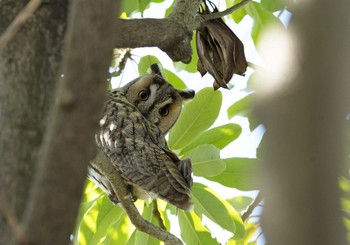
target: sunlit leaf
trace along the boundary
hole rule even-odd
[[[152,1],[150,0],[138,0],[139,2],[139,10],[142,14],[143,13],[145,9],[150,5],[148,4]]]
[[[255,44],[256,46],[261,37],[261,33],[266,30],[273,25],[274,27],[283,28],[284,28],[282,22],[275,16],[271,12],[264,9],[260,4],[260,3],[255,2],[251,2],[244,7],[249,16],[253,18],[254,22],[252,32],[252,37]]]
[[[221,198],[212,190],[208,187],[203,185],[204,184],[195,183],[192,188],[193,194],[194,210],[200,217],[204,215],[223,228],[233,233],[234,233],[234,239],[241,239],[244,237],[245,231],[243,223],[239,215],[231,205],[225,200]]]
[[[157,57],[150,55],[146,55],[148,56],[143,56],[140,60],[139,64],[138,65],[138,70],[140,75],[144,75],[148,73],[148,70],[152,64],[160,64],[160,62]]]
[[[219,174],[225,170],[225,163],[224,161],[220,159],[220,150],[212,145],[200,145],[192,151],[190,152],[188,156],[190,157],[192,162],[193,170],[194,175],[198,176],[207,177],[211,177],[215,176]]]
[[[137,11],[138,9],[138,0],[122,0],[122,2],[121,7],[122,7],[121,11],[125,13],[128,16],[130,16],[131,13]]]
[[[184,147],[188,145],[197,138],[207,129],[213,124],[217,117],[219,113],[221,106],[222,100],[222,96],[220,91],[215,91],[211,88],[204,88],[196,94],[195,98],[190,102],[184,106],[183,110],[177,122],[170,132],[168,141],[170,148],[175,149],[179,149]]]
[[[235,209],[237,212],[241,212],[246,210],[248,206],[252,203],[254,199],[250,197],[244,196],[239,196],[232,198],[226,200],[235,208]]]
[[[122,218],[121,218],[114,224],[108,229],[108,232],[105,239],[98,245],[109,245],[122,244],[126,244],[132,230],[132,226],[130,220],[128,216],[124,214]]]
[[[244,238],[240,240],[229,239],[229,241],[225,244],[228,245],[255,245],[258,243],[255,241],[251,241],[254,235],[257,231],[259,227],[260,226],[256,223],[249,223],[245,225],[246,232]]]
[[[123,217],[124,211],[118,206],[113,205],[111,201],[105,195],[103,198],[99,198],[84,216],[83,221],[80,226],[78,240],[79,244],[88,244],[90,245],[99,244],[106,235],[109,227],[117,222]]]
[[[233,12],[231,15],[233,19],[236,23],[239,23],[247,14],[246,10],[243,7]],[[228,8],[242,1],[243,0],[226,0],[226,5]]]
[[[228,117],[231,118],[236,115],[247,116],[251,111],[256,97],[255,93],[252,93],[248,94],[244,97],[236,102],[227,109]]]
[[[210,129],[202,134],[194,141],[183,149],[182,150],[180,154],[182,155],[186,155],[186,151],[187,152],[191,150],[200,145],[207,144],[211,144],[220,149],[222,149],[227,146],[227,145],[233,141],[238,138],[242,131],[241,125],[230,123],[228,124],[223,125]]]
[[[162,74],[165,80],[166,80],[171,84],[177,89],[182,90],[184,90],[186,87],[185,83],[175,74],[172,72],[166,69],[162,69]]]
[[[271,12],[275,12],[279,10],[284,9],[286,6],[286,0],[261,0],[261,6],[265,9]]]
[[[257,169],[259,166],[259,160],[255,159],[243,158],[229,158],[224,160],[226,164],[226,168],[223,172],[216,176],[207,178],[208,179],[219,183],[225,186],[235,188],[241,190],[247,191],[252,190],[258,190],[258,185],[256,182],[256,176],[255,176]]]
[[[192,212],[190,213],[180,210],[178,214],[178,218],[181,231],[181,236],[185,243],[186,244],[190,245],[194,244],[199,245],[204,245],[217,244],[217,242],[213,237],[212,239],[211,235],[207,229],[201,224],[201,220],[196,214]]]

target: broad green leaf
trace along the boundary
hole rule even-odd
[[[238,240],[244,238],[245,231],[243,223],[239,215],[231,205],[225,200],[221,198],[213,191],[209,187],[202,185],[204,184],[195,183],[192,188],[192,194],[194,205],[194,210],[196,214],[200,216],[204,215],[223,228],[235,234],[233,238]]]
[[[130,16],[131,13],[137,11],[138,9],[138,0],[122,0],[122,2],[121,7],[122,5],[122,11],[120,12],[124,12],[127,16]]]
[[[271,12],[275,12],[279,10],[284,9],[286,6],[286,0],[261,0],[261,6],[265,9]]]
[[[216,176],[207,178],[208,179],[219,183],[225,186],[245,191],[254,190],[258,190],[258,185],[257,185],[255,176],[257,169],[259,166],[259,160],[255,159],[243,158],[229,158],[227,159],[223,159],[226,164],[226,168],[223,172]]]
[[[207,229],[201,224],[201,220],[196,214],[192,212],[190,213],[180,210],[178,214],[178,218],[181,231],[181,236],[185,243],[186,244],[190,245],[194,244],[199,245],[203,245],[218,244],[216,240],[215,239],[211,237],[211,235]]]
[[[245,232],[246,230],[245,236],[242,240],[238,240],[238,241],[231,238],[227,243],[226,245],[255,245],[258,243],[255,241],[251,241],[253,237],[256,233],[259,227],[260,226],[256,223],[249,223],[245,225]]]
[[[160,243],[160,241],[145,233],[137,230],[135,230],[130,238],[127,243],[127,245],[140,245],[138,244],[147,245],[159,245]],[[145,219],[149,221],[153,221],[152,223],[154,223],[153,219],[153,209],[152,205],[146,205],[144,208],[142,215]]]
[[[197,68],[198,56],[196,49],[196,44],[195,35],[195,31],[194,33],[191,42],[191,47],[193,51],[193,52],[192,56],[191,61],[189,64],[185,64],[182,62],[174,62],[174,65],[176,69],[176,71],[180,71],[184,70],[193,73],[197,72]]]
[[[117,222],[123,217],[124,211],[118,206],[113,205],[111,201],[105,195],[103,198],[99,198],[84,216],[83,221],[80,226],[78,240],[79,244],[88,244],[90,245],[99,244],[106,235],[109,227]]]
[[[101,245],[109,245],[122,244],[126,244],[131,232],[132,228],[132,226],[128,216],[124,214],[119,220],[108,229],[108,232],[105,239],[101,242]]]
[[[74,239],[75,243],[78,243],[77,240],[79,236],[79,234],[78,236],[80,226],[83,221],[84,216],[87,211],[94,205],[96,201],[104,195],[101,189],[96,186],[93,182],[87,179],[86,180],[84,191],[81,202],[78,216],[76,221],[76,225],[74,233]]]
[[[190,152],[188,156],[190,157],[192,162],[193,170],[194,175],[198,176],[207,177],[211,177],[215,176],[219,174],[225,170],[225,163],[224,161],[220,159],[220,150],[212,145],[200,145],[192,151]]]
[[[151,1],[152,0],[138,0],[139,4],[139,10],[142,14],[144,11],[149,5]]]
[[[192,101],[185,105],[179,118],[177,122],[171,130],[169,136],[168,142],[171,149],[180,149],[188,145],[197,138],[207,129],[213,124],[217,117],[220,111],[222,100],[222,95],[220,91],[215,91],[211,88],[204,88],[196,94],[194,99]]]
[[[186,155],[186,151],[187,152],[193,149],[198,146],[205,144],[211,144],[220,149],[222,149],[239,137],[240,133],[241,135],[242,130],[241,126],[237,124],[236,124],[231,123],[227,124],[210,129],[202,134],[194,141],[183,149],[182,150],[180,154],[181,155]]]
[[[140,75],[143,75],[148,74],[148,70],[152,64],[160,64],[160,62],[157,57],[150,55],[146,55],[148,56],[143,56],[140,60],[139,64],[138,65],[138,70]]]
[[[246,210],[247,208],[254,200],[253,198],[245,196],[239,196],[232,198],[226,200],[235,208],[235,209],[237,212],[241,212]]]
[[[233,12],[231,15],[233,19],[236,23],[239,23],[247,14],[247,13],[244,7],[241,7],[241,8]],[[227,8],[228,8],[242,1],[243,0],[226,0],[226,4]]]
[[[268,28],[272,26],[282,28],[284,28],[283,25],[279,19],[270,12],[261,7],[260,3],[255,2],[251,2],[244,7],[247,13],[253,18],[254,22],[252,32],[252,37],[255,44],[256,45],[261,37],[261,33]]]
[[[166,80],[177,89],[182,90],[184,90],[186,87],[185,83],[175,74],[172,72],[166,69],[162,69],[162,74],[165,80]]]
[[[228,117],[230,119],[234,116],[238,115],[245,116],[249,115],[251,111],[255,101],[256,96],[255,93],[251,93],[249,94],[248,94],[244,97],[236,102],[227,109]]]

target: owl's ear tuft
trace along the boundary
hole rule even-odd
[[[162,77],[163,77],[161,71],[161,70],[158,64],[152,64],[149,69],[148,73],[151,74],[156,74]]]
[[[193,90],[182,90],[180,91],[179,92],[179,93],[183,100],[186,100],[193,99],[195,95],[195,91]]]

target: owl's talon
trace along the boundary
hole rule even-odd
[[[116,195],[114,194],[109,194],[108,197],[113,203],[113,204],[118,205],[116,204],[120,203],[120,201]]]

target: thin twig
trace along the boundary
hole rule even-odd
[[[164,224],[164,222],[158,209],[157,200],[158,199],[154,199],[152,203],[153,203],[153,214],[154,216],[157,220],[160,228],[164,229],[162,230],[167,230]]]
[[[36,10],[40,5],[42,1],[43,0],[31,0],[21,11],[0,37],[0,49],[1,49],[8,43],[9,43],[19,30],[21,29],[28,19]]]
[[[216,12],[205,15],[200,15],[202,21],[206,21],[215,19],[222,18],[222,17],[232,13],[252,1],[253,0],[242,0],[242,1],[225,10],[220,12]]]
[[[261,201],[262,201],[263,197],[261,193],[262,192],[259,192],[254,201],[250,204],[245,212],[246,213],[243,213],[241,217],[243,222],[244,221],[252,214],[252,213],[254,209],[258,206]]]
[[[2,194],[4,193],[0,193],[0,211],[2,212],[6,219],[9,226],[13,232],[15,237],[18,239],[16,240],[22,240],[25,234],[21,226],[18,218],[14,212],[11,208],[4,195]]]

